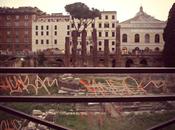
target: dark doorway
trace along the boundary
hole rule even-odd
[[[145,67],[148,66],[147,60],[146,59],[142,59],[140,62],[141,67]]]
[[[134,63],[132,59],[128,59],[125,64],[126,67],[131,67]]]
[[[116,60],[114,58],[112,61],[112,67],[116,67]]]

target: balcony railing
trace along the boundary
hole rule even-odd
[[[60,125],[54,124],[50,122],[40,119],[8,107],[7,106],[3,106],[3,103],[10,103],[15,102],[15,103],[19,102],[21,103],[25,102],[30,103],[87,103],[89,102],[94,103],[99,102],[99,103],[130,102],[152,102],[171,101],[175,101],[175,95],[173,94],[161,94],[159,95],[138,95],[120,96],[112,95],[114,96],[104,95],[82,96],[0,96],[1,105],[0,106],[0,110],[19,117],[44,125],[57,130],[71,130],[68,128],[64,127]],[[90,74],[175,74],[175,68],[27,68],[23,67],[25,68],[0,68],[0,75],[2,76],[6,75],[29,74],[85,74],[83,75]],[[173,119],[172,119],[152,127],[147,130],[158,130],[166,127],[174,123],[175,123],[175,118]]]

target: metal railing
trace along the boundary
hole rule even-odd
[[[45,103],[75,103],[96,102],[147,102],[168,101],[175,101],[175,95],[158,95],[152,96],[154,95],[150,96],[65,96],[14,96],[0,96],[0,101],[1,103],[10,102],[26,102]],[[23,68],[0,68],[0,74],[27,74],[36,74],[40,73],[45,74],[63,74],[67,73],[94,74],[101,74],[105,73],[116,74],[124,74],[133,73],[138,74],[136,73],[157,74],[161,73],[175,74],[175,68],[52,68],[34,68],[30,67],[26,68],[25,67]],[[40,124],[45,125],[51,128],[62,130],[69,130],[71,129],[65,127],[42,120],[31,116],[21,112],[5,106],[1,105],[0,106],[0,110],[8,113],[14,115],[21,117]],[[175,123],[175,118],[157,125],[147,130],[156,130],[164,128],[174,123]]]

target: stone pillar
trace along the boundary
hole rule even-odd
[[[104,41],[104,66],[107,67],[109,66],[109,41],[110,40],[106,39]]]
[[[116,28],[116,49],[115,56],[116,54],[115,58],[116,57],[115,61],[116,61],[115,65],[117,66],[115,67],[121,67],[121,55],[120,42],[120,26],[119,24]]]
[[[77,65],[77,52],[78,38],[78,31],[74,30],[72,33],[72,63],[73,67],[76,67]]]
[[[97,60],[97,31],[94,27],[92,34],[93,46],[93,66],[96,67],[97,67],[97,63],[98,65]]]
[[[65,61],[64,59],[65,63],[65,66],[68,67],[70,66],[70,39],[71,38],[67,37],[65,39]]]
[[[87,47],[86,40],[87,34],[86,30],[83,30],[82,33],[82,39],[81,40],[82,44],[81,48],[82,46],[81,50],[81,54],[82,58],[80,59],[82,60],[81,63],[82,68],[83,66],[87,66]]]

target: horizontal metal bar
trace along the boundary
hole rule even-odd
[[[153,96],[104,96],[106,97],[98,96],[0,96],[0,102],[21,102],[44,103],[55,103],[76,103],[93,102],[150,102],[167,101],[175,101],[175,95],[155,95]]]
[[[175,73],[175,68],[170,68],[160,67],[162,68],[156,67],[139,68],[133,67],[129,68],[123,67],[112,67],[114,68],[108,67],[110,68],[106,67],[14,67],[16,68],[10,67],[1,67],[0,69],[0,73],[6,73],[4,74],[11,73],[45,73],[86,73],[84,74],[91,73],[119,73],[117,74],[126,73]]]
[[[29,120],[33,122],[41,124],[50,127],[48,128],[52,128],[58,130],[71,130],[71,129],[58,125],[45,120],[40,119],[27,114],[16,110],[8,107],[6,106],[4,106],[0,105],[0,110],[16,116]]]
[[[159,130],[166,127],[171,125],[175,123],[175,118],[172,119],[159,124],[148,129],[146,130]]]

